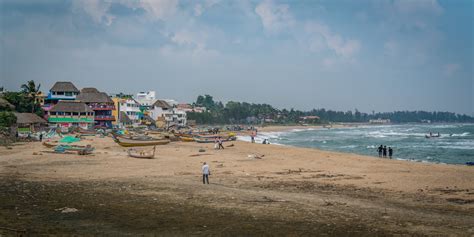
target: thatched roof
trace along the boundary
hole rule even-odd
[[[91,88],[85,88],[81,89],[81,93],[99,93],[99,91],[95,88],[89,87]]]
[[[148,115],[144,115],[143,118],[143,120],[153,123],[153,124],[157,122],[156,121]]]
[[[47,121],[37,115],[33,113],[20,113],[14,112],[14,116],[15,115],[17,119],[16,123],[19,124],[26,124],[43,123],[47,123]]]
[[[128,124],[132,123],[132,121],[124,111],[121,111],[120,114],[120,120],[119,122],[121,123]]]
[[[0,108],[4,108],[5,109],[10,108],[8,109],[13,109],[16,107],[10,103],[5,99],[1,97],[0,98]]]
[[[77,94],[76,100],[78,100],[85,103],[113,103],[113,101],[106,93],[102,92],[81,92],[78,96]]]
[[[79,93],[80,91],[75,87],[73,83],[69,82],[56,82],[53,86],[50,91],[61,92],[75,92]]]
[[[93,112],[93,110],[83,102],[77,101],[69,101],[61,100],[49,111],[54,112]]]
[[[173,107],[166,102],[167,101],[162,100],[158,100],[151,106],[165,108],[169,109]]]

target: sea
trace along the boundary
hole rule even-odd
[[[259,132],[255,142],[260,143],[266,138],[272,144],[311,148],[315,148],[323,150],[351,153],[372,156],[378,158],[377,146],[383,145],[390,147],[394,150],[394,159],[422,162],[426,162],[450,164],[460,164],[464,165],[468,162],[474,162],[474,124],[404,124],[400,125],[375,125],[359,126],[336,128],[318,128],[298,129],[282,132]],[[440,137],[434,138],[426,138],[425,135],[429,135],[430,132],[434,135],[440,134]],[[250,141],[250,137],[246,136],[239,136],[238,140]]]

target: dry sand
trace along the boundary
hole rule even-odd
[[[87,156],[52,154],[43,152],[48,149],[38,142],[14,145],[11,149],[0,147],[0,193],[4,194],[0,199],[0,233],[10,235],[16,233],[38,234],[113,235],[252,235],[279,235],[283,236],[318,235],[346,236],[351,235],[434,235],[474,236],[474,167],[420,163],[382,159],[357,155],[281,146],[232,142],[235,146],[220,150],[213,150],[213,144],[204,144],[177,142],[157,147],[157,155],[153,160],[128,158],[125,148],[119,146],[110,138],[89,137],[79,143],[93,145],[96,149],[93,155]],[[210,185],[203,185],[200,170],[203,161],[209,162],[211,168]],[[249,155],[264,155],[262,159],[249,158]],[[206,152],[197,152],[202,147]]]

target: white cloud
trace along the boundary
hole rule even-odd
[[[144,10],[149,18],[153,20],[164,20],[169,17],[175,14],[177,10],[178,0],[118,0],[114,3],[118,3],[127,7],[135,9],[140,8]],[[96,23],[100,24],[111,25],[116,17],[108,12],[112,4],[112,1],[104,0],[74,0],[72,6],[73,12],[77,12],[82,11],[89,15]]]
[[[80,0],[76,0],[72,2],[72,4],[73,12],[77,12],[82,10],[90,16],[94,22],[101,24],[102,23],[109,25],[113,22],[114,16],[108,13],[111,4],[109,1],[97,0],[92,0],[84,1]]]
[[[445,65],[444,66],[443,71],[444,75],[449,77],[454,75],[456,73],[461,69],[461,66],[459,64],[455,63],[450,63]]]
[[[204,3],[201,4],[201,3],[196,4],[194,8],[194,14],[195,16],[199,16],[207,9],[208,9],[217,4],[221,1],[219,0],[205,0]]]
[[[293,18],[289,11],[289,6],[285,4],[275,4],[270,0],[265,0],[256,6],[255,11],[260,17],[263,25],[266,30],[270,32],[277,32],[285,28],[292,26],[294,22]]]
[[[312,37],[322,37],[327,47],[335,52],[339,56],[346,58],[350,58],[354,56],[360,49],[360,44],[358,40],[350,39],[345,39],[336,33],[332,33],[328,26],[320,23],[315,22],[307,23],[305,29],[307,33],[315,35]],[[310,48],[314,48],[314,43],[311,43]],[[320,42],[316,42],[316,45],[320,45]],[[316,39],[319,40],[319,38]]]

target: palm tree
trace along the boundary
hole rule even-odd
[[[21,85],[22,92],[31,98],[32,108],[32,113],[36,112],[34,111],[36,106],[37,98],[40,91],[39,90],[41,85],[39,83],[37,87],[35,83],[32,79],[25,84]]]

